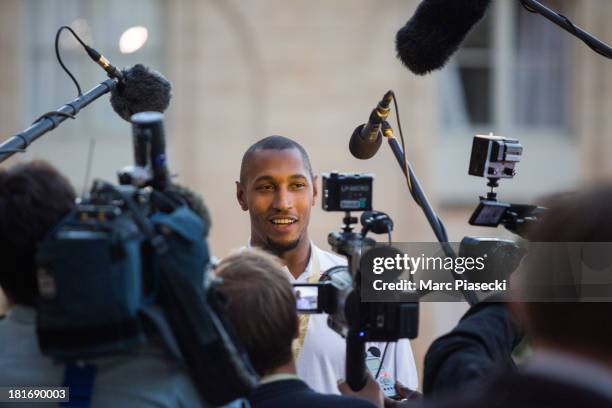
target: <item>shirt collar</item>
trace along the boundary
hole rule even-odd
[[[299,275],[297,279],[293,277],[289,270],[286,266],[283,266],[283,270],[284,270],[290,282],[307,282],[312,272],[313,259],[318,248],[314,244],[311,240],[310,245],[310,255],[309,260],[303,272]],[[247,243],[247,248],[253,248],[250,238]]]
[[[300,379],[296,374],[286,373],[277,373],[279,374],[274,374],[265,376],[260,380],[259,385],[267,384],[270,383],[278,381],[289,380],[300,380]]]

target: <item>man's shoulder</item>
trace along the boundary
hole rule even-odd
[[[347,259],[344,257],[338,254],[324,250],[313,244],[313,246],[315,253],[318,258],[321,270],[323,272],[332,267],[342,265],[347,265]]]
[[[310,405],[313,406],[338,407],[339,408],[345,407],[349,408],[371,408],[375,407],[375,405],[364,399],[356,397],[352,397],[330,394],[316,394],[317,398],[312,400],[312,402],[320,402],[320,405],[314,404]]]
[[[283,406],[291,406],[294,408],[309,408],[318,407],[347,408],[351,407],[362,408],[371,408],[375,406],[367,401],[360,398],[318,393],[310,388],[302,380],[287,380],[272,383],[261,386],[256,389],[249,399],[254,408],[265,408]]]

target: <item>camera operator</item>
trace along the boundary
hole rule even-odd
[[[285,274],[292,283],[316,283],[323,272],[337,265],[347,265],[344,257],[324,251],[314,245],[310,239],[308,229],[311,209],[314,205],[317,194],[316,177],[313,172],[308,155],[302,146],[291,139],[281,136],[269,136],[257,142],[247,149],[241,162],[240,179],[237,183],[237,198],[242,210],[249,212],[251,227],[250,246],[264,249],[278,256],[285,265]],[[300,315],[300,333],[294,344],[294,352],[297,362],[297,372],[311,388],[319,392],[338,393],[337,381],[345,376],[346,341],[327,325],[327,314],[313,315]],[[368,343],[368,348],[376,348],[384,358],[379,374],[391,376],[412,388],[417,387],[417,374],[409,341],[404,339],[397,343]]]
[[[8,297],[10,308],[6,318],[0,321],[0,386],[23,387],[60,387],[68,374],[67,366],[42,354],[38,344],[36,330],[36,309],[38,294],[35,259],[36,247],[54,225],[74,207],[75,193],[67,179],[46,162],[35,161],[30,163],[18,164],[8,169],[0,169],[0,262],[0,285]],[[191,382],[180,363],[172,359],[164,349],[151,338],[149,342],[132,353],[101,357],[83,362],[93,376],[93,382],[85,395],[78,395],[81,390],[71,389],[70,402],[80,402],[96,407],[181,407],[200,406],[200,400]]]
[[[259,385],[247,399],[254,408],[269,408],[290,406],[294,408],[338,407],[374,407],[371,403],[361,398],[319,394],[307,386],[296,374],[296,366],[292,351],[292,341],[299,333],[299,323],[296,308],[296,301],[291,286],[277,258],[262,251],[251,249],[228,256],[217,266],[216,273],[222,280],[219,288],[227,300],[226,315],[245,347],[255,369],[262,378]],[[365,391],[371,391],[378,406],[382,405],[382,394],[374,380],[370,379]]]
[[[534,302],[509,304],[514,313],[525,323],[526,331],[532,338],[533,354],[518,370],[508,369],[497,371],[481,372],[482,380],[463,388],[463,379],[459,379],[460,392],[448,393],[426,400],[426,405],[433,407],[480,407],[484,406],[509,407],[574,407],[578,406],[601,407],[612,407],[612,327],[608,322],[612,309],[612,302],[578,302],[577,296],[574,302]],[[548,210],[537,224],[528,233],[531,242],[568,242],[605,243],[612,242],[612,183],[581,190],[574,194],[560,198]],[[571,261],[566,252],[559,251],[551,255],[531,252],[518,282],[519,290],[525,290],[530,281],[555,282],[555,278]],[[456,342],[454,354],[463,353],[472,346]],[[532,263],[529,258],[535,257],[539,258],[540,263]],[[482,356],[486,355],[486,347],[481,347]],[[599,253],[600,257],[610,255]],[[487,309],[482,307],[477,313]]]
[[[495,405],[502,407],[517,407],[553,406],[564,407],[585,406],[612,407],[612,327],[608,322],[612,309],[612,303],[579,302],[577,297],[575,302],[544,302],[514,303],[509,306],[525,321],[527,333],[532,337],[533,355],[518,372],[507,371],[492,378],[487,384],[472,388],[470,392],[462,392],[460,396],[435,405],[461,407]],[[533,242],[612,242],[612,185],[608,184],[581,190],[575,194],[558,199],[529,233],[529,239]],[[562,272],[558,267],[566,268],[571,260],[559,250],[558,256],[553,256],[530,253],[519,284],[523,291],[531,280],[554,282],[555,276]],[[531,263],[529,258],[539,257],[540,264]]]

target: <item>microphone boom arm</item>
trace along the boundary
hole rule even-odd
[[[81,96],[62,106],[55,111],[49,112],[43,115],[28,128],[0,144],[0,163],[6,160],[14,154],[23,151],[33,142],[43,135],[59,126],[62,122],[68,118],[75,118],[79,111],[103,95],[109,92],[117,86],[117,81],[113,79],[107,79]]]
[[[597,53],[609,59],[612,59],[612,48],[589,33],[583,30],[579,27],[575,25],[566,17],[552,10],[535,0],[519,0],[521,3],[528,11],[540,14],[547,19],[565,30],[581,40]]]

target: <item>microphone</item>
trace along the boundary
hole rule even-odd
[[[459,47],[472,27],[483,18],[491,0],[423,0],[409,21],[396,33],[396,46],[397,56],[409,70],[418,75],[424,75],[432,71],[442,68]]]
[[[111,64],[108,59],[101,55],[98,51],[86,44],[73,32],[75,36],[84,48],[91,59],[104,69],[110,78],[118,80],[117,86],[111,89],[111,104],[116,113],[126,121],[131,122],[131,116],[137,113],[154,111],[162,113],[168,108],[171,97],[171,84],[165,77],[158,72],[150,69],[141,64],[137,64],[128,70],[120,70]]]
[[[133,114],[152,111],[163,113],[168,107],[172,96],[170,83],[163,75],[156,71],[150,69],[141,64],[137,64],[131,68],[122,71],[123,81],[118,84],[118,86],[111,90],[110,102],[115,112],[125,120],[131,123],[131,118]]]
[[[370,115],[368,122],[357,127],[352,134],[349,144],[349,149],[352,155],[356,158],[364,160],[373,157],[379,149],[382,142],[382,134],[381,130],[384,122],[388,116],[390,111],[389,106],[393,98],[393,93],[390,89],[384,96]]]

